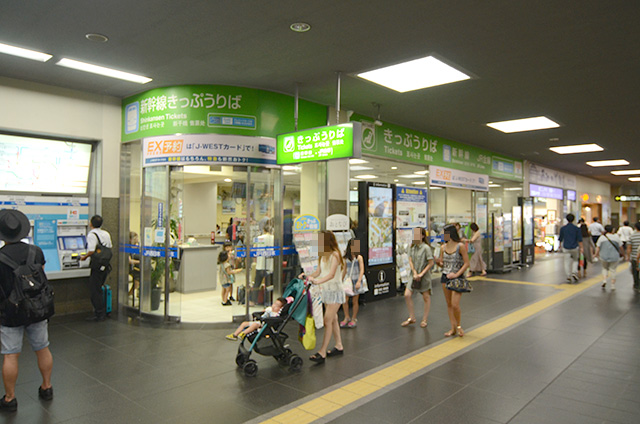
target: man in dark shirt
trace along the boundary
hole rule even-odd
[[[566,218],[568,222],[567,225],[563,226],[560,231],[559,239],[562,249],[565,253],[564,264],[568,282],[570,283],[578,281],[578,272],[579,256],[583,251],[583,240],[580,228],[574,225],[575,216],[572,214],[568,214]]]
[[[29,324],[27,318],[10,309],[5,308],[5,302],[14,289],[13,278],[13,270],[6,264],[0,262],[0,319],[0,332],[1,352],[4,356],[2,371],[5,394],[0,400],[0,410],[14,413],[17,409],[17,400],[15,396],[15,387],[18,375],[18,360],[22,347],[23,337],[25,333],[37,357],[38,365],[43,380],[38,390],[39,397],[44,400],[51,400],[53,396],[53,390],[51,384],[51,376],[53,364],[53,359],[49,349],[48,330],[48,320]],[[26,263],[29,249],[29,245],[19,241],[29,234],[30,226],[28,218],[19,210],[0,210],[0,239],[6,243],[0,251],[19,264]],[[42,250],[36,246],[36,253],[35,262],[44,266],[45,260]]]

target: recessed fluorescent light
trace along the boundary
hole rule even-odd
[[[630,181],[634,182],[638,182],[640,181],[640,177],[632,177],[628,178],[629,180]]]
[[[629,162],[625,160],[603,160],[601,161],[589,161],[585,163],[588,165],[594,167],[599,167],[618,166],[622,166],[629,165]]]
[[[611,174],[616,175],[640,175],[640,169],[636,169],[638,170],[627,170],[615,171],[611,171]]]
[[[426,185],[426,182],[424,181],[417,181],[412,184],[419,185]]]
[[[360,179],[373,179],[378,178],[377,176],[373,175],[357,175],[359,176],[355,176],[355,178]]]
[[[353,166],[351,166],[350,169],[352,171],[358,171],[371,170],[375,168],[365,166],[355,165]]]
[[[442,187],[430,186],[430,190],[438,190],[442,189]]]
[[[195,174],[205,174],[209,175],[210,173],[210,167],[205,165],[190,165],[184,167],[183,170],[184,173]]]
[[[582,144],[580,145],[558,146],[549,148],[550,150],[555,152],[559,154],[571,154],[602,151],[605,150],[600,146],[596,144]]]
[[[282,170],[287,171],[296,171],[300,170],[300,167],[298,166],[288,165],[284,165],[283,167],[282,165]]]
[[[283,176],[290,176],[299,174],[297,172],[287,171],[283,171]]]
[[[471,77],[446,64],[432,56],[422,58],[374,70],[358,74],[357,76],[401,93],[460,81],[469,79]]]
[[[396,166],[392,166],[391,168],[392,170],[396,170],[399,168]]]
[[[362,164],[369,163],[368,161],[361,159],[349,159],[349,163],[352,164]]]
[[[493,187],[493,188],[497,187],[501,187],[501,185],[499,184],[489,184],[488,187]]]
[[[400,181],[397,179],[392,180],[395,182],[396,182]]]
[[[77,61],[70,59],[64,58],[55,64],[57,65],[83,71],[120,79],[142,84],[146,84],[153,79],[133,74],[104,67],[99,66]]]
[[[534,117],[514,120],[488,123],[485,125],[505,133],[510,133],[528,131],[555,128],[559,127],[559,124],[543,116]]]
[[[397,177],[402,178],[424,178],[424,176],[423,175],[415,174],[407,174],[403,175],[400,175]]]
[[[224,182],[232,182],[232,179],[228,178],[226,178],[225,177]]]
[[[422,171],[418,171],[414,172],[414,174],[423,175],[425,175],[429,173],[429,171],[428,170],[424,170]]]
[[[2,53],[20,57],[33,60],[44,62],[48,61],[52,56],[52,55],[47,54],[31,50],[0,43],[0,53]]]
[[[523,189],[520,187],[508,187],[503,189],[506,191],[520,191]]]

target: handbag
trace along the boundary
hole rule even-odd
[[[361,286],[364,294],[365,293],[369,291],[369,289],[366,277],[367,276],[363,275],[361,281]]]
[[[343,288],[345,292],[346,295],[350,297],[354,296],[353,285],[353,283],[351,277],[353,269],[355,262],[352,262],[351,268],[345,277],[343,281]]]
[[[304,327],[300,325],[300,331],[299,338],[303,346],[307,350],[311,350],[315,349],[316,344],[315,325],[313,315],[307,314]]]
[[[449,290],[459,292],[471,292],[473,289],[470,283],[467,279],[463,277],[448,280],[445,286]]]
[[[420,290],[422,287],[422,279],[413,279],[411,285],[411,289],[414,290]]]
[[[620,251],[620,247],[605,235],[604,235],[606,239],[611,243],[619,254],[620,258],[623,258],[624,256]]]

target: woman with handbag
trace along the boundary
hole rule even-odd
[[[453,225],[447,225],[444,229],[444,239],[445,243],[442,247],[438,263],[442,268],[443,273],[441,279],[442,287],[447,305],[447,309],[451,325],[451,329],[443,335],[447,337],[458,335],[463,338],[464,332],[461,326],[461,313],[460,302],[462,293],[469,292],[473,289],[469,282],[465,277],[465,272],[469,267],[469,259],[467,249],[461,241],[455,226]]]
[[[432,287],[431,274],[430,272],[434,264],[434,258],[430,247],[427,242],[428,240],[425,228],[413,228],[413,241],[409,251],[409,262],[413,277],[412,283],[406,287],[404,296],[409,312],[409,318],[401,323],[401,326],[405,327],[416,322],[412,294],[416,291],[422,294],[424,302],[424,308],[423,317],[420,326],[424,329],[428,324],[428,316],[430,308]]]
[[[607,281],[611,278],[611,289],[613,292],[616,288],[615,284],[616,280],[616,268],[618,263],[624,256],[624,252],[622,246],[622,242],[619,236],[613,232],[613,225],[606,225],[604,228],[604,233],[597,239],[595,256],[600,258],[602,265],[603,278],[602,289],[606,288]]]
[[[348,271],[344,279],[345,292],[348,298],[343,305],[343,309],[345,317],[340,323],[340,327],[356,328],[357,324],[357,316],[359,309],[359,296],[369,290],[368,289],[366,278],[364,275],[365,270],[363,257],[360,254],[360,241],[354,238],[352,238],[347,245],[344,257],[346,261],[345,269]],[[353,299],[352,300],[353,313],[350,317],[349,304],[349,298]]]
[[[325,358],[344,354],[338,319],[338,311],[341,305],[345,302],[346,298],[342,282],[346,272],[340,250],[334,234],[330,231],[322,231],[318,234],[319,250],[319,259],[318,268],[312,275],[308,276],[311,283],[320,286],[322,301],[325,306],[323,343],[319,351],[308,359],[320,364],[325,362]],[[327,349],[333,335],[336,344],[332,350]]]

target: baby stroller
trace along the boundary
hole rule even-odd
[[[237,366],[242,369],[246,376],[253,377],[257,375],[258,367],[256,361],[250,358],[252,351],[264,356],[273,356],[280,365],[288,367],[290,371],[299,371],[303,364],[303,359],[292,351],[286,343],[289,336],[283,331],[286,325],[295,314],[296,321],[304,323],[307,308],[306,293],[308,287],[304,280],[293,279],[286,287],[283,297],[290,296],[294,298],[293,302],[286,305],[282,308],[278,317],[261,318],[262,312],[254,312],[253,316],[264,323],[260,329],[246,335],[240,342],[236,359]],[[249,347],[245,347],[245,341]]]

